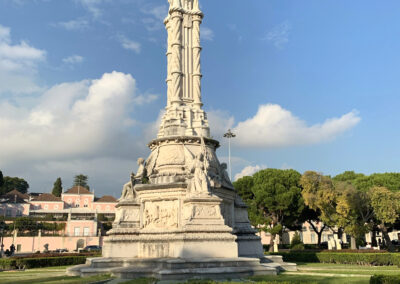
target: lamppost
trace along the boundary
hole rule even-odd
[[[230,179],[232,180],[231,165],[231,145],[230,140],[235,137],[236,137],[236,134],[232,133],[231,129],[229,129],[228,132],[223,135],[223,137],[228,138],[228,145],[229,152],[228,156],[229,172]]]

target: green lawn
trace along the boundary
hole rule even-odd
[[[69,277],[65,275],[66,266],[59,267],[54,267],[33,269],[29,269],[25,271],[0,272],[0,283],[9,284],[23,283],[32,284],[37,284],[41,283],[50,284],[60,284],[60,282],[64,284],[77,284],[92,283],[98,281],[109,279],[112,279],[110,275],[104,275],[86,278],[74,277]]]
[[[339,284],[343,283],[358,284],[367,284],[371,275],[377,274],[396,275],[400,275],[400,269],[394,266],[386,267],[378,267],[335,264],[306,263],[298,265],[298,272],[286,272],[276,276],[259,276],[245,279],[241,282],[250,282],[262,284],[265,283],[296,283]],[[52,268],[31,269],[19,272],[0,272],[0,283],[30,283],[28,284],[41,283],[49,284],[58,283],[56,284],[65,283],[69,284],[78,283],[92,283],[104,280],[111,279],[110,275],[105,275],[87,278],[71,277],[65,276],[65,271],[66,267],[50,267]],[[154,283],[154,280],[148,279],[139,279],[120,283],[128,284],[147,284]],[[192,284],[200,283],[204,284],[209,283],[219,283],[212,281],[188,281]],[[223,282],[226,283],[239,283],[239,281],[234,282]]]

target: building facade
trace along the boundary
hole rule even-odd
[[[82,186],[75,186],[64,192],[58,197],[48,193],[30,195],[21,193],[16,190],[11,191],[0,198],[0,216],[4,217],[7,223],[13,223],[12,218],[23,217],[30,217],[39,222],[63,224],[62,229],[58,231],[56,236],[46,236],[40,229],[35,236],[27,236],[22,232],[14,230],[12,236],[4,237],[4,246],[6,250],[13,243],[19,252],[33,252],[45,250],[45,245],[49,250],[64,249],[71,251],[90,245],[97,245],[102,246],[102,238],[105,233],[102,220],[111,222],[115,216],[115,207],[117,203],[116,197],[108,196],[104,196],[100,198],[96,198],[93,192]]]

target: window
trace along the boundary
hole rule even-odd
[[[79,208],[80,207],[78,203],[76,203],[75,206],[77,208]]]
[[[311,235],[311,243],[315,243],[316,241],[315,235],[313,232]]]
[[[16,216],[22,216],[22,211],[21,210],[17,210],[16,212]]]
[[[80,227],[75,227],[74,230],[74,236],[79,236],[80,234]]]
[[[84,227],[83,235],[85,236],[89,236],[89,228],[88,227]]]
[[[327,234],[323,234],[322,237],[322,242],[327,242],[328,241],[328,237]]]
[[[11,216],[12,214],[12,213],[11,209],[7,209],[6,212],[6,216]]]

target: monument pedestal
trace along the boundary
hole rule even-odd
[[[151,153],[147,160],[138,159],[138,170],[136,174],[132,173],[130,181],[124,185],[120,201],[117,206],[116,217],[113,227],[104,241],[102,258],[89,259],[87,264],[68,269],[68,274],[85,276],[107,273],[126,279],[142,277],[152,277],[163,280],[178,280],[192,278],[238,278],[255,275],[276,274],[285,265],[274,262],[277,258],[264,258],[260,239],[250,224],[246,206],[237,195],[227,172],[227,165],[219,162],[216,152],[219,142],[211,138],[206,111],[202,110],[200,54],[202,49],[200,45],[200,26],[203,17],[198,0],[169,1],[169,12],[164,22],[168,33],[168,45],[167,104],[157,137],[148,144]]]

